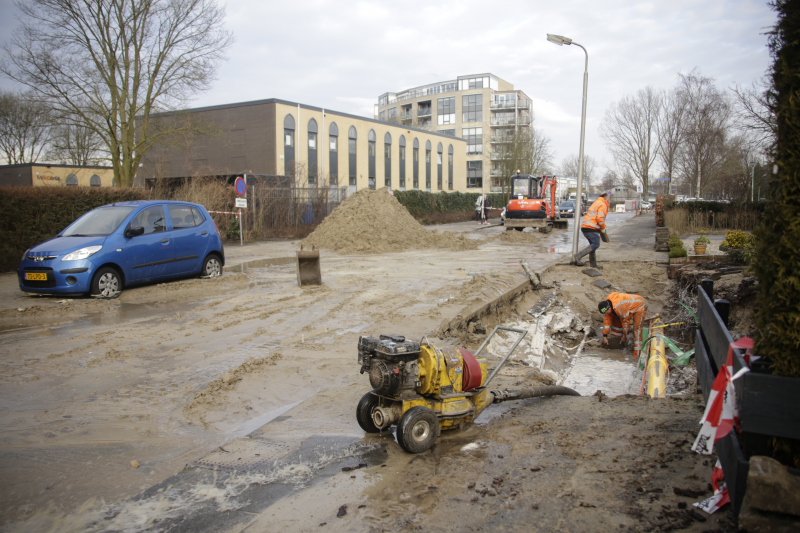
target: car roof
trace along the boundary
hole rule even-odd
[[[200,204],[196,204],[189,202],[166,200],[152,199],[154,200],[139,200],[116,202],[111,204],[107,204],[99,207],[110,207],[114,206],[129,207],[138,207],[146,205],[155,204],[178,204],[200,206]]]

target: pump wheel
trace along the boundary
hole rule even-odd
[[[399,422],[396,433],[398,443],[407,453],[421,453],[429,449],[434,443],[440,433],[440,429],[438,419],[434,411],[427,407],[421,406],[415,406],[404,413]]]
[[[379,433],[380,429],[375,425],[372,419],[372,410],[379,404],[379,398],[370,392],[368,392],[362,397],[357,406],[356,414],[359,425],[366,433]]]

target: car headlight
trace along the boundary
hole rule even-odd
[[[96,245],[77,250],[66,255],[62,259],[62,261],[73,261],[86,259],[101,250],[102,245]]]
[[[567,211],[568,213],[572,213],[575,211],[572,209],[568,209]]]

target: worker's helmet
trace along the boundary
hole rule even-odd
[[[612,307],[612,302],[609,300],[604,300],[599,303],[598,307],[600,314],[604,314],[609,311]]]

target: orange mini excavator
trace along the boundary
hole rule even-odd
[[[561,220],[556,209],[556,193],[557,177],[544,175],[540,177],[517,172],[511,179],[511,194],[506,212],[504,225],[508,231],[513,229],[519,231],[527,227],[538,228],[540,232],[549,232],[553,229],[567,229],[568,225],[566,220]]]

